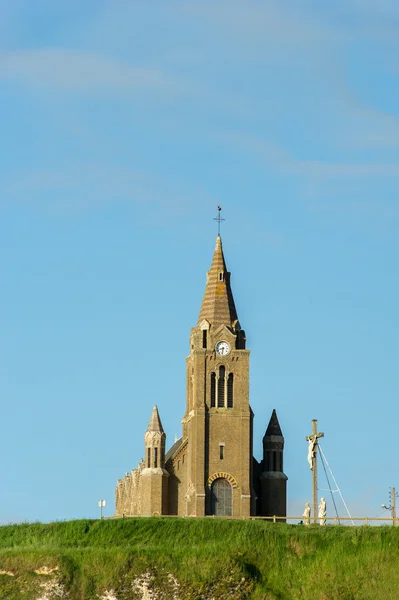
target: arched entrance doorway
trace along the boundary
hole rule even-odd
[[[232,488],[230,484],[226,479],[222,478],[218,478],[212,483],[211,490],[211,514],[217,516],[232,516]]]

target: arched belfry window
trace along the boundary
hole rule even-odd
[[[212,483],[211,492],[211,514],[218,516],[232,516],[232,488],[230,482],[223,478],[218,478]]]
[[[218,393],[217,406],[220,407],[224,407],[225,405],[225,369],[224,365],[219,367],[218,389]]]
[[[211,379],[210,381],[211,385],[210,394],[211,402],[211,406],[212,408],[216,407],[216,375],[213,371],[211,374]]]
[[[227,389],[227,407],[229,408],[233,408],[233,379],[234,381],[233,373],[228,374]]]

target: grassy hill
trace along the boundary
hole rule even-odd
[[[239,521],[211,519],[141,518],[140,519],[94,520],[0,526],[0,600],[48,600],[64,598],[71,600],[109,599],[130,600],[134,598],[181,599],[219,599],[344,600],[395,600],[399,598],[399,527],[327,527],[275,524],[258,521]]]

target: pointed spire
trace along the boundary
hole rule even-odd
[[[278,419],[277,414],[275,409],[274,408],[270,419],[269,424],[266,430],[265,437],[274,436],[278,436],[283,437],[283,436]]]
[[[154,405],[152,413],[147,430],[147,432],[159,432],[163,433],[164,432],[161,421],[159,415],[158,410],[156,405]]]
[[[227,270],[223,252],[221,236],[219,234],[216,239],[216,245],[210,270],[207,272],[207,282],[202,304],[200,311],[198,322],[199,325],[203,320],[207,320],[214,329],[221,325],[232,327],[237,319],[237,315],[233,297],[230,285],[230,274]]]

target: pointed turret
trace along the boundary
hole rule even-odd
[[[264,471],[271,472],[283,472],[283,459],[284,439],[275,409],[273,409],[271,417],[263,439],[264,459],[263,458],[264,467]]]
[[[269,422],[264,438],[271,436],[278,436],[283,437],[283,436],[278,419],[277,414],[275,409],[273,409],[272,415]]]
[[[230,285],[230,274],[227,270],[223,252],[221,236],[217,235],[216,245],[210,270],[207,273],[207,282],[202,304],[198,320],[198,326],[205,320],[212,326],[214,330],[221,325],[225,325],[231,328],[235,327],[237,320],[237,314],[233,297]]]
[[[158,409],[156,405],[154,405],[151,417],[147,428],[147,432],[157,432],[164,433],[164,431],[159,415]]]
[[[146,516],[168,514],[168,482],[169,474],[165,469],[165,449],[166,435],[163,429],[156,404],[153,408],[150,420],[144,436],[145,442],[145,460],[144,467],[141,471],[141,489],[139,514]]]
[[[145,438],[146,456],[146,464],[147,468],[164,468],[165,446],[166,435],[163,429],[156,404],[154,405],[151,416],[144,438]]]
[[[284,439],[277,415],[276,411],[274,408],[263,439],[263,450],[262,473],[260,477],[261,483],[261,512],[262,516],[286,516],[286,486],[287,478],[283,471],[283,463]]]

